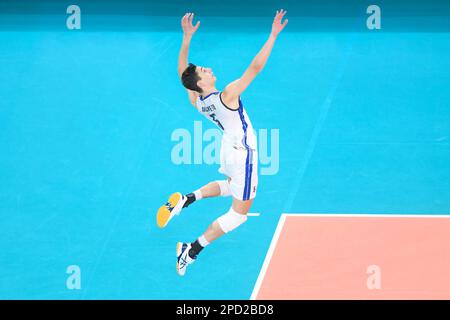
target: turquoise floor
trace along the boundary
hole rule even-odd
[[[189,104],[175,71],[181,37],[179,32],[69,32],[20,30],[0,32],[0,299],[249,299],[281,212],[343,213],[450,214],[450,34],[417,32],[286,32],[281,35],[264,70],[241,97],[255,128],[279,132],[279,168],[274,175],[260,175],[258,195],[251,211],[259,213],[240,228],[209,246],[182,279],[175,272],[175,242],[194,240],[216,218],[228,209],[230,199],[206,199],[190,207],[164,230],[157,229],[154,213],[172,191],[189,192],[212,180],[220,179],[217,165],[172,163],[171,153],[176,143],[170,139],[175,129],[185,128],[194,135],[194,121],[203,120]],[[192,62],[213,68],[219,89],[240,76],[264,42],[267,34],[255,32],[216,32],[199,33],[193,40],[190,58]],[[81,268],[81,290],[68,290],[66,268],[75,264]],[[203,122],[203,131],[212,128],[211,123]]]

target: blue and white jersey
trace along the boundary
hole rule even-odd
[[[223,133],[222,142],[224,142],[243,149],[257,149],[257,139],[251,122],[243,106],[240,97],[239,100],[239,108],[236,110],[231,109],[224,104],[221,98],[222,92],[215,92],[204,97],[198,96],[196,103],[197,110],[216,125]]]

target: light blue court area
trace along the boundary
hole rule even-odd
[[[173,191],[190,192],[213,180],[221,179],[217,164],[209,164],[207,148],[215,141],[204,137],[213,124],[204,121],[190,104],[177,76],[177,60],[181,37],[180,31],[141,31],[88,30],[60,30],[1,30],[0,42],[0,299],[249,299],[280,216],[284,212],[323,213],[450,214],[450,34],[445,32],[332,31],[328,30],[305,32],[287,29],[280,36],[265,69],[241,97],[256,130],[266,132],[266,164],[261,164],[258,193],[251,212],[259,213],[241,227],[207,247],[182,279],[175,272],[175,246],[178,241],[194,241],[213,220],[229,210],[229,198],[206,199],[191,206],[162,230],[156,226],[155,213]],[[206,18],[192,42],[190,61],[213,69],[219,90],[241,75],[265,41],[273,17],[267,16],[261,32],[219,29],[201,32],[215,17]],[[173,135],[181,130],[189,134],[190,155],[180,165],[173,157],[173,149],[182,141]],[[72,272],[67,272],[69,266],[77,266],[81,274],[80,288],[70,289]],[[194,156],[199,145],[201,157]]]

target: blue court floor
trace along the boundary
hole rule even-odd
[[[178,241],[191,241],[200,235],[213,220],[229,210],[229,198],[206,199],[191,206],[161,231],[155,224],[155,212],[173,191],[190,192],[213,180],[221,179],[217,164],[175,164],[171,156],[174,147],[173,132],[183,128],[190,132],[192,145],[197,138],[193,128],[202,118],[189,103],[176,71],[181,32],[67,32],[22,30],[0,32],[0,299],[249,299],[281,213],[290,212],[319,213],[450,214],[450,33],[424,32],[286,32],[281,34],[264,70],[241,97],[256,130],[279,131],[279,143],[276,151],[280,165],[274,174],[260,175],[258,194],[251,212],[259,213],[240,228],[207,247],[182,279],[175,272],[175,246]],[[190,62],[213,68],[219,90],[240,76],[269,35],[262,32],[203,32],[199,29],[190,49]],[[66,285],[70,265],[80,266],[81,290],[69,290]],[[203,132],[214,127],[204,120],[202,127]]]

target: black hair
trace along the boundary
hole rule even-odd
[[[197,82],[201,79],[199,75],[197,74],[196,69],[197,66],[195,64],[189,63],[188,67],[186,68],[182,74],[181,79],[183,86],[188,89],[191,90],[195,91],[201,94],[202,92],[201,88],[198,86]]]

